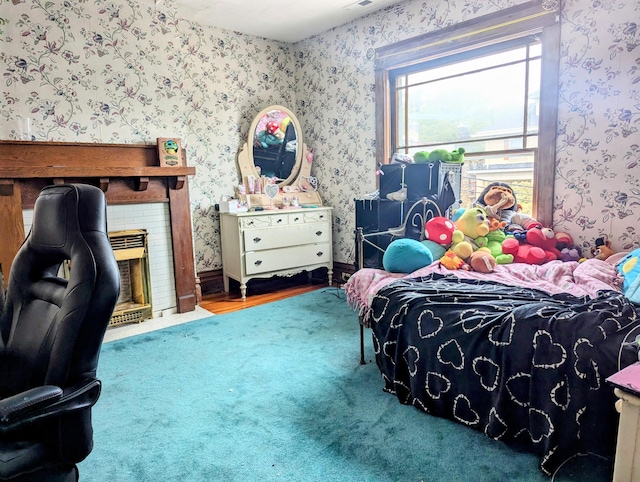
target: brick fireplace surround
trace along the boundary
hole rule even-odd
[[[32,209],[40,190],[46,185],[69,183],[86,183],[98,186],[105,192],[108,205],[119,205],[149,203],[168,203],[172,240],[177,312],[182,313],[193,311],[197,303],[197,292],[187,176],[195,174],[195,167],[159,167],[157,145],[35,142],[27,141],[0,141],[0,230],[0,260],[6,283],[12,261],[25,236],[23,209]]]

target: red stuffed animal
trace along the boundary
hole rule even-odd
[[[505,254],[512,254],[514,257],[514,262],[532,264],[542,264],[559,258],[561,254],[556,245],[557,242],[553,230],[549,228],[536,227],[527,231],[526,236],[526,243],[520,243],[516,238],[507,238],[502,245],[502,249]]]

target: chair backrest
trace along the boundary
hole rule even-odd
[[[119,272],[107,234],[105,194],[97,187],[83,184],[46,186],[37,198],[34,208],[32,228],[13,261],[0,320],[0,399],[36,386],[55,385],[64,388],[95,376],[101,344],[118,297],[119,289]],[[61,266],[66,259],[70,261],[69,279],[60,276]]]

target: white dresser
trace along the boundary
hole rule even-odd
[[[224,290],[229,292],[229,278],[237,280],[240,284],[242,299],[246,299],[247,282],[253,278],[268,278],[275,275],[288,276],[322,267],[328,268],[328,281],[331,285],[333,260],[332,255],[332,223],[330,207],[319,207],[281,210],[268,210],[256,212],[228,213],[220,213]]]

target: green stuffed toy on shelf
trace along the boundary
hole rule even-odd
[[[448,152],[446,149],[437,149],[431,152],[425,151],[421,151],[414,154],[414,163],[420,163],[435,162],[439,161],[447,163],[456,163],[460,164],[464,162],[464,153],[466,152],[464,148],[459,148]]]

